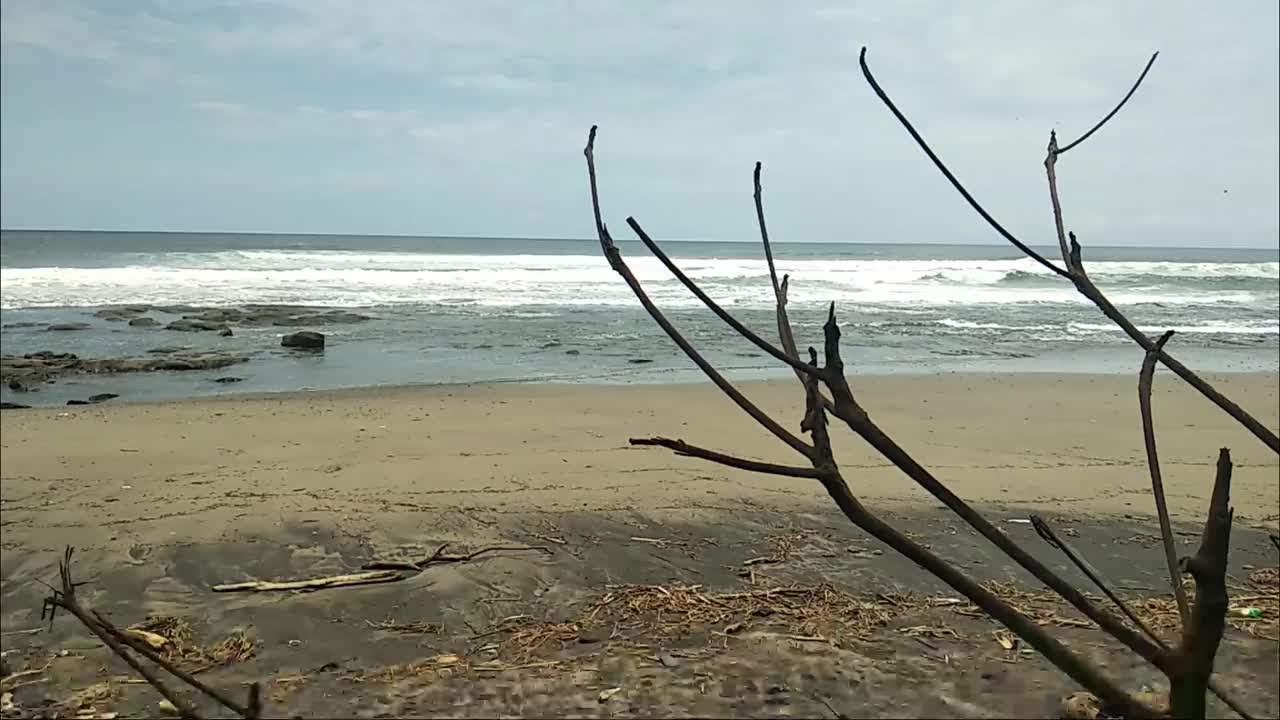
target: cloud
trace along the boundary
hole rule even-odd
[[[1041,158],[1051,127],[1068,137],[1088,127],[1123,94],[1153,49],[1163,50],[1152,76],[1123,114],[1061,167],[1064,203],[1081,231],[1116,242],[1195,242],[1214,233],[1271,245],[1280,229],[1276,207],[1279,118],[1276,7],[1207,6],[1184,0],[1114,4],[1100,0],[1063,5],[1049,18],[1038,4],[1000,0],[939,13],[934,3],[915,0],[890,5],[824,2],[788,6],[763,0],[682,2],[506,2],[430,3],[402,0],[363,4],[334,0],[147,0],[126,4],[8,0],[3,5],[5,78],[37,78],[41,56],[81,64],[98,83],[145,87],[153,100],[134,122],[174,122],[252,167],[268,142],[278,163],[338,165],[356,187],[383,187],[374,176],[409,179],[424,166],[450,168],[460,215],[498,176],[538,206],[537,222],[579,235],[580,146],[587,126],[601,124],[601,152],[615,203],[670,217],[674,232],[688,237],[724,236],[752,161],[765,160],[778,222],[803,239],[916,237],[991,239],[863,84],[856,57],[865,43],[878,78],[963,180],[1009,223],[1036,233],[1048,232]],[[101,87],[81,93],[114,108],[121,102]],[[22,170],[7,162],[7,177]]]

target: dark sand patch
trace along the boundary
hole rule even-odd
[[[218,542],[91,550],[76,558],[83,600],[126,626],[154,617],[182,617],[190,626],[190,642],[206,648],[242,632],[257,641],[251,659],[208,669],[205,681],[228,688],[263,678],[273,714],[313,717],[494,716],[832,716],[831,708],[851,716],[1041,716],[1076,687],[1033,653],[1002,648],[993,634],[998,625],[965,612],[965,603],[930,604],[927,597],[955,594],[830,513],[720,512],[470,513],[452,510],[416,513],[375,537],[361,537],[320,522],[286,522],[275,532]],[[17,689],[17,704],[32,709],[84,692],[95,709],[154,714],[157,698],[149,688],[120,681],[126,670],[68,617],[37,633],[8,633],[40,627],[39,605],[59,553],[7,548],[0,580],[2,643],[10,669],[50,665],[42,682]],[[210,585],[249,579],[294,579],[355,571],[369,559],[427,555],[443,541],[475,547],[495,541],[550,545],[556,553],[498,555],[479,562],[436,566],[398,583],[307,593],[212,594]],[[1060,518],[1055,522],[1114,584],[1133,596],[1165,595],[1160,549],[1142,539],[1151,529],[1145,521]],[[770,588],[800,588],[848,603],[839,623],[812,611],[815,596],[794,596],[797,612],[737,607],[684,616],[668,607],[654,617],[623,612],[623,585],[699,586],[697,593],[759,593]],[[1038,591],[1028,578],[972,532],[942,512],[898,513],[893,520],[981,579]],[[1218,663],[1223,682],[1262,717],[1280,714],[1280,694],[1268,679],[1280,672],[1278,642],[1231,628]],[[1057,627],[1060,638],[1139,686],[1159,684],[1155,673],[1093,629]],[[1276,552],[1261,531],[1240,526],[1234,535],[1230,584],[1244,588],[1251,570],[1276,564]],[[1036,555],[1087,587],[1025,524],[1002,523]],[[1183,553],[1195,543],[1194,528],[1180,528]],[[984,508],[992,518],[1019,519],[996,508]],[[1263,634],[1277,631],[1271,625],[1239,625]],[[600,693],[621,688],[602,702]]]

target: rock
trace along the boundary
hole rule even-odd
[[[9,380],[7,384],[8,388],[14,392],[20,392],[18,393],[28,392],[29,388],[23,383],[15,379],[16,380]]]
[[[81,331],[91,329],[92,325],[88,323],[78,322],[62,323],[51,324],[46,327],[47,331],[65,332],[74,331]]]
[[[28,359],[35,359],[49,361],[74,361],[78,357],[73,353],[57,353],[50,351],[40,351],[38,352],[24,355],[23,358]]]
[[[281,340],[281,347],[315,350],[323,350],[325,346],[325,336],[320,333],[312,331],[301,331],[284,335]]]
[[[214,379],[213,382],[221,384],[229,384],[241,382],[245,379],[244,378],[231,376],[226,376]]]
[[[218,332],[219,336],[224,337],[231,337],[234,335],[233,330],[229,327],[225,327]]]
[[[73,354],[37,353],[22,357],[0,355],[0,379],[7,383],[13,381],[26,384],[34,382],[51,382],[55,376],[63,374],[103,374],[156,371],[161,370],[209,370],[249,361],[249,357],[215,351],[203,352],[166,348],[169,352],[133,357],[79,358]]]
[[[74,399],[66,401],[66,406],[75,406],[90,405],[91,403],[85,400],[77,400]]]
[[[0,402],[0,410],[21,409],[29,409],[31,406],[23,404],[10,402],[4,401],[6,402]]]
[[[111,322],[119,322],[127,320],[147,311],[147,306],[124,306],[120,307],[110,307],[100,309],[92,314],[96,317]]]
[[[114,393],[102,393],[93,395],[88,398],[88,401],[95,404],[110,400],[119,397],[119,395]]]
[[[130,319],[128,322],[129,325],[135,327],[152,327],[159,326],[159,322],[153,318],[144,316]]]
[[[165,329],[169,330],[185,332],[220,331],[226,327],[223,323],[200,319],[192,318],[184,318],[172,322],[165,326]]]

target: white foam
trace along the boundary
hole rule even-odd
[[[170,253],[138,257],[127,267],[99,268],[46,267],[0,269],[0,306],[5,308],[76,306],[134,303],[208,304],[283,303],[335,306],[363,306],[393,304],[474,304],[498,307],[553,305],[635,305],[635,300],[621,279],[597,255],[482,255],[284,251],[239,251],[212,253]],[[845,302],[907,307],[926,306],[1087,302],[1066,281],[1061,281],[1030,260],[919,260],[779,259],[779,271],[792,274],[791,300],[796,303]],[[1169,305],[1274,303],[1275,294],[1226,282],[1195,286],[1195,278],[1280,279],[1280,263],[1092,262],[1089,272],[1104,285],[1115,284],[1108,294],[1118,304],[1157,303]],[[680,259],[680,266],[718,300],[730,307],[772,308],[766,264],[760,259]],[[627,260],[656,301],[666,307],[693,307],[699,303],[651,256],[635,256]],[[1015,273],[1034,282],[1005,282]]]

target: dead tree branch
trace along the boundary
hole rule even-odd
[[[1229,505],[1232,465],[1228,448],[1222,448],[1219,453],[1213,490],[1200,545],[1195,555],[1183,559],[1181,567],[1196,580],[1196,595],[1191,622],[1184,626],[1178,668],[1170,677],[1171,686],[1170,699],[1171,710],[1176,717],[1205,717],[1205,691],[1212,676],[1214,661],[1224,631],[1229,602],[1225,581],[1233,513]]]
[[[180,718],[198,720],[199,716],[193,706],[166,685],[158,675],[132,654],[130,650],[155,663],[178,679],[210,697],[247,720],[255,720],[261,716],[260,688],[256,682],[250,688],[247,705],[242,705],[169,662],[141,641],[118,629],[99,612],[85,607],[77,598],[76,589],[80,584],[72,581],[71,565],[74,549],[68,545],[59,564],[60,588],[54,588],[52,594],[43,603],[41,620],[47,617],[51,624],[58,608],[70,613],[174,707]]]
[[[806,457],[810,457],[813,451],[812,447],[784,428],[748,399],[734,386],[691,345],[644,293],[638,280],[624,261],[601,216],[594,158],[594,141],[597,127],[592,126],[584,152],[587,162],[594,215],[601,247],[610,265],[624,280],[637,296],[650,316],[710,380],[745,412],[773,434],[797,452]],[[782,358],[786,355],[775,349]]]
[[[1064,539],[1057,535],[1046,521],[1038,515],[1032,515],[1031,520],[1038,534],[1049,544],[1062,552],[1083,573],[1138,627],[1150,638],[1164,649],[1168,647],[1160,637],[1109,587],[1095,567]],[[1221,684],[1211,677],[1208,682],[1208,688],[1244,720],[1253,720],[1254,716],[1242,707]]]
[[[1171,585],[1178,607],[1183,627],[1187,627],[1192,619],[1185,590],[1182,585],[1175,545],[1162,479],[1155,437],[1151,401],[1152,385],[1157,353],[1173,335],[1174,331],[1168,331],[1157,340],[1153,349],[1145,354],[1139,377],[1138,394],[1145,448],[1165,556]]]
[[[1147,352],[1154,352],[1159,360],[1182,379],[1241,424],[1274,451],[1280,452],[1280,437],[1190,369],[1161,349],[1155,347],[1154,341],[1135,326],[1106,296],[1091,280],[1084,269],[1080,247],[1073,233],[1063,233],[1054,166],[1057,156],[1065,152],[1056,146],[1056,137],[1052,136],[1046,165],[1059,242],[1067,268],[1062,268],[1048,260],[1013,235],[988,213],[959,181],[878,83],[868,66],[865,47],[861,50],[859,62],[864,77],[873,90],[935,166],[961,195],[994,230],[1029,257],[1056,274],[1067,279],[1106,316]],[[1077,146],[1120,110],[1141,83],[1154,60],[1154,55],[1147,67],[1121,103],[1105,118],[1079,139],[1069,144],[1067,149]]]
[[[928,551],[868,511],[854,496],[839,471],[832,452],[827,429],[826,409],[819,393],[819,379],[832,394],[834,413],[868,434],[880,433],[856,402],[845,378],[839,350],[840,335],[833,304],[824,329],[826,367],[818,368],[816,351],[810,350],[811,362],[803,368],[807,408],[801,427],[814,441],[806,454],[832,499],[851,522],[938,577],[1031,645],[1064,672],[1127,717],[1155,716],[1156,710],[1141,703],[1111,681],[1099,669],[1062,645],[1042,628],[950,564]],[[719,387],[718,374],[663,317],[625,264],[601,219],[593,153],[596,128],[592,127],[585,150],[595,219],[602,247],[612,268],[621,275],[642,305],[672,339]],[[1132,636],[1136,647],[1145,649],[1153,662],[1163,661],[1156,646],[1132,631],[1114,616],[1096,609],[1081,594],[1065,586],[1105,621],[1110,618],[1117,637]],[[691,291],[736,330],[759,345],[762,341],[714,303],[690,281],[682,280]],[[628,221],[643,241],[647,236],[632,219]],[[1057,580],[1053,573],[1036,562],[1044,574]],[[914,463],[900,448],[897,454]],[[645,244],[652,249],[657,245],[650,240]]]
[[[1041,516],[1032,514],[1030,518],[1036,531],[1049,545],[1062,552],[1087,578],[1093,582],[1134,625],[1155,642],[1164,645],[1154,632],[1102,579],[1100,573],[1079,553],[1065,540],[1056,534],[1048,523]]]
[[[785,466],[736,457],[712,450],[691,445],[682,440],[662,437],[652,438],[633,438],[629,441],[632,446],[660,446],[671,450],[680,456],[693,457],[748,471],[790,477],[816,479],[822,478],[822,472],[810,467]]]

